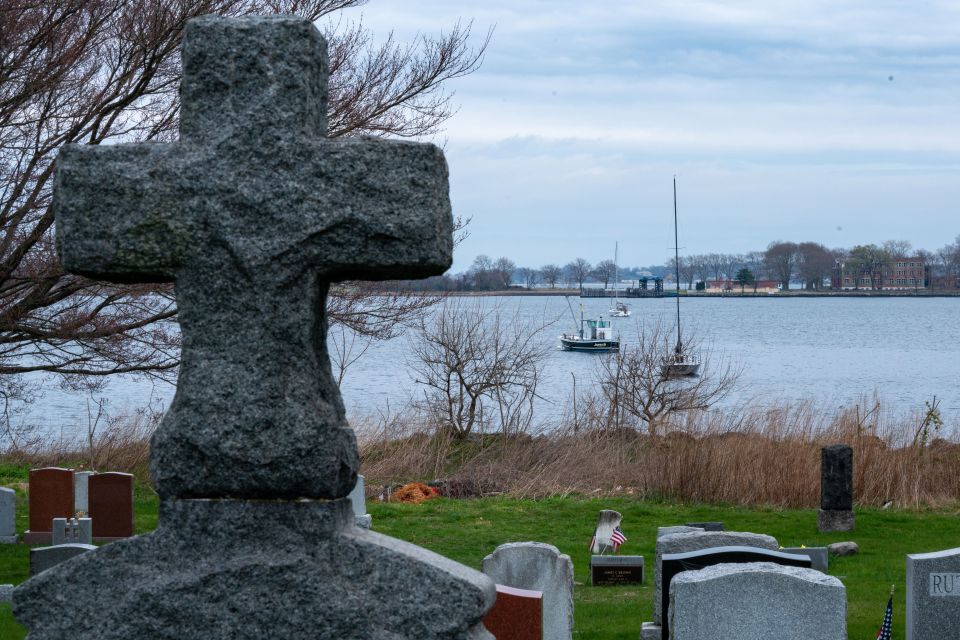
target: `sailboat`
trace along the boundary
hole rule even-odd
[[[613,245],[613,307],[610,311],[610,317],[615,318],[630,318],[630,308],[620,300],[617,296],[618,289],[616,284],[620,282],[620,266],[617,260],[617,252],[621,247],[619,242]]]
[[[677,291],[676,300],[677,326],[677,340],[673,353],[665,357],[661,364],[661,372],[668,377],[679,377],[696,375],[700,367],[700,357],[696,354],[691,354],[686,351],[682,341],[679,291],[680,285],[679,260],[679,249],[677,215],[676,179],[674,175],[673,184],[674,212],[675,246],[675,260]]]
[[[618,284],[619,280],[618,269],[618,242],[615,245],[615,256],[614,263],[615,267],[614,288],[614,303],[613,308],[609,309],[610,317],[628,317],[631,315],[631,311],[625,303],[619,301],[618,296]]]

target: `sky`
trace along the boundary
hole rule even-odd
[[[449,84],[459,109],[435,141],[443,145],[450,168],[451,200],[456,214],[472,218],[469,238],[458,247],[452,271],[466,271],[477,254],[508,257],[520,266],[538,267],[582,257],[594,263],[612,257],[617,242],[621,266],[662,264],[672,255],[672,178],[677,175],[681,253],[738,253],[762,249],[774,240],[815,241],[835,248],[899,238],[933,251],[960,236],[960,179],[960,3],[880,0],[730,1],[645,0],[641,1],[495,0],[473,3],[450,0],[376,0],[346,13],[382,37],[392,29],[400,42],[447,31],[458,21],[473,20],[477,45],[491,26],[495,30],[481,69]]]

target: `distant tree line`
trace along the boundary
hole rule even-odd
[[[890,240],[880,244],[856,245],[850,248],[829,248],[818,242],[773,241],[765,249],[739,254],[710,253],[680,256],[680,286],[693,290],[699,282],[727,281],[743,289],[755,289],[762,280],[774,281],[785,289],[796,283],[809,291],[829,288],[834,277],[853,276],[854,283],[867,280],[878,288],[882,271],[898,259],[918,259],[925,264],[927,278],[953,278],[960,283],[960,235],[956,240],[935,251],[914,249],[908,241]],[[675,266],[672,258],[667,264],[642,267],[617,267],[611,259],[594,265],[580,256],[563,265],[552,263],[537,267],[519,267],[507,257],[493,259],[486,255],[479,255],[466,272],[441,276],[409,284],[414,288],[426,291],[493,291],[511,288],[582,289],[587,283],[609,287],[617,280],[622,282],[644,278],[674,279]]]

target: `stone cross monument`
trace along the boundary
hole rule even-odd
[[[176,143],[64,147],[58,160],[54,203],[61,261],[68,271],[114,282],[175,282],[183,340],[182,363],[176,397],[152,441],[151,470],[161,501],[159,526],[153,533],[109,545],[38,576],[15,591],[14,614],[30,629],[30,639],[245,638],[490,639],[480,622],[496,595],[487,577],[420,548],[354,527],[348,495],[356,480],[358,456],[325,348],[325,300],[331,280],[423,277],[448,268],[452,252],[452,227],[445,158],[434,145],[373,139],[326,140],[327,43],[309,22],[291,17],[203,18],[189,21],[184,34],[180,140]]]

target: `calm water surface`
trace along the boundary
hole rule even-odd
[[[877,392],[888,409],[903,413],[919,409],[935,395],[942,400],[941,408],[948,421],[955,423],[960,411],[960,298],[913,299],[909,298],[686,298],[682,302],[683,322],[710,348],[714,358],[730,357],[743,366],[738,392],[731,402],[754,397],[757,402],[814,399],[822,408],[831,409]],[[423,393],[410,369],[412,334],[372,345],[362,358],[348,369],[342,390],[349,415],[356,416],[398,410]],[[538,409],[545,420],[558,416],[569,404],[573,375],[581,389],[594,379],[597,355],[551,350],[540,390],[545,399]],[[558,322],[538,335],[548,345],[556,344],[558,333],[575,328],[564,297],[515,296],[457,299],[460,305],[500,306],[503,315],[534,326],[556,318]],[[53,381],[39,379],[49,391],[29,411],[24,419],[67,433],[87,424],[86,396],[59,391]],[[174,393],[170,385],[124,379],[113,382],[105,392],[112,414],[127,411],[151,401],[157,406],[166,406]],[[634,316],[614,321],[626,346],[635,340],[641,324],[663,322],[672,327],[675,310],[673,298],[629,300]],[[585,298],[582,302],[588,316],[607,315],[609,300]],[[575,311],[582,301],[571,298]]]

